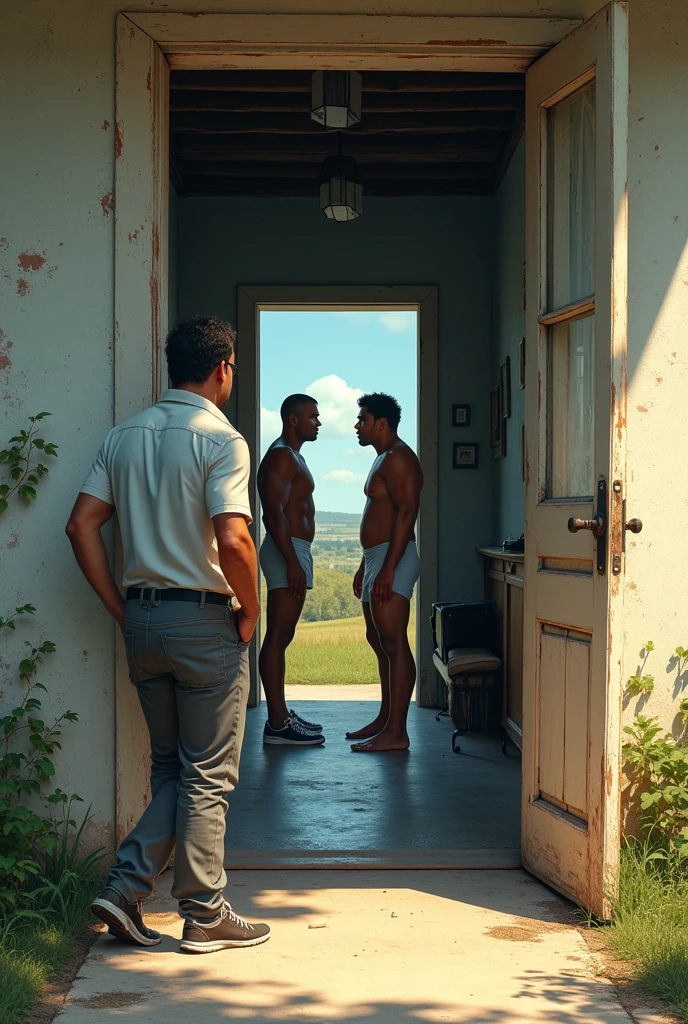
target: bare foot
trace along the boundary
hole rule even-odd
[[[353,744],[351,747],[352,752],[378,752],[398,750],[408,750],[410,746],[410,742],[407,735],[400,737],[383,731],[365,742]]]
[[[356,740],[367,739],[375,736],[383,730],[386,724],[387,718],[383,719],[378,716],[374,721],[358,730],[345,733],[346,738]]]

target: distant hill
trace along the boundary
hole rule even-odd
[[[358,513],[349,513],[324,511],[316,510],[315,518],[316,524],[323,525],[345,525],[358,526],[362,516]]]

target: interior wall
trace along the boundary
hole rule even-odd
[[[179,315],[210,313],[237,323],[237,285],[327,285],[437,285],[439,290],[439,545],[440,549],[439,600],[464,600],[482,597],[482,569],[474,548],[491,542],[491,499],[492,469],[489,454],[488,398],[490,374],[491,289],[490,272],[493,255],[493,201],[488,198],[364,199],[364,213],[358,221],[341,225],[326,220],[314,199],[182,199],[180,203],[179,266]],[[480,446],[480,467],[476,470],[452,470],[453,441],[477,441]],[[471,428],[451,430],[451,405],[458,402],[471,403]],[[236,362],[242,359],[240,338]],[[304,369],[304,388],[310,382]]]
[[[525,142],[523,138],[517,148],[504,178],[495,196],[495,256],[494,269],[492,387],[499,383],[500,365],[508,357],[510,361],[511,401],[511,415],[506,421],[506,457],[494,461],[494,540],[497,544],[509,537],[519,537],[525,529],[525,485],[522,473],[522,426],[525,421],[525,391],[519,388],[519,344],[525,333],[524,284],[525,262]]]

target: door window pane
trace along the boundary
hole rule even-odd
[[[550,329],[549,342],[548,437],[549,464],[547,498],[588,497],[594,494],[593,462],[594,396],[594,333],[595,319],[593,315],[584,319],[556,325]]]
[[[595,86],[594,82],[553,107],[549,112],[549,272],[548,301],[549,309],[556,309],[592,294],[594,290],[595,169]]]

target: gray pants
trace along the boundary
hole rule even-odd
[[[218,918],[226,877],[223,865],[227,796],[237,784],[249,686],[248,646],[240,641],[233,612],[228,606],[187,602],[129,601],[126,605],[124,639],[132,683],[136,687],[150,735],[152,764],[151,773],[152,800],[134,829],[121,844],[107,882],[132,903],[151,895],[155,877],[166,867],[176,846],[172,895],[179,900],[180,913],[187,919],[208,922]]]

